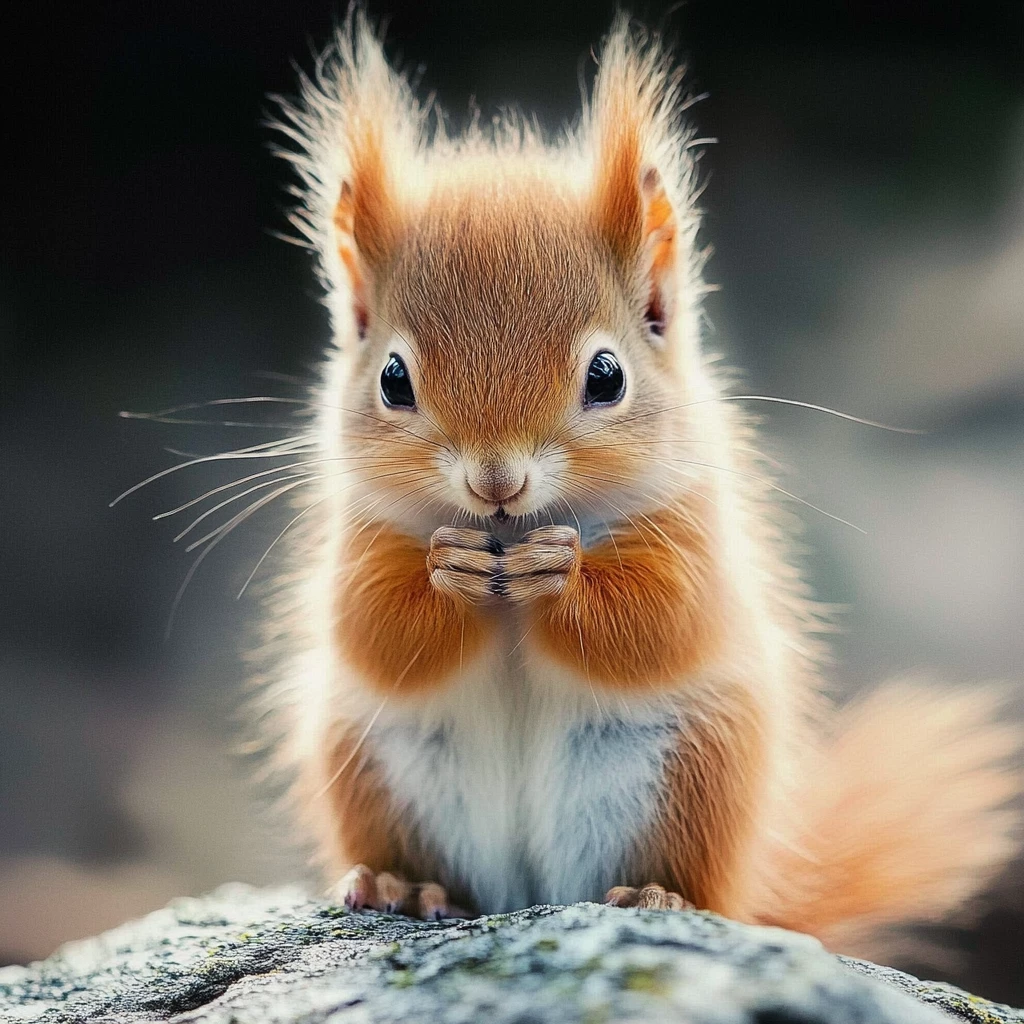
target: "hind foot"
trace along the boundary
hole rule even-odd
[[[386,872],[375,873],[363,865],[356,865],[332,888],[331,895],[351,910],[371,909],[391,913],[398,913],[426,920],[439,920],[447,918],[468,918],[469,912],[449,902],[446,889],[434,882],[410,883],[400,876]]]
[[[696,906],[676,893],[667,891],[659,884],[651,883],[639,888],[624,886],[612,887],[605,896],[605,904],[622,907],[635,907],[639,909],[670,910],[693,910]]]

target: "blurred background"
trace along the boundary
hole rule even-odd
[[[286,167],[270,155],[266,93],[294,91],[293,60],[307,69],[340,11],[331,0],[172,0],[6,6],[0,39],[14,85],[6,90],[0,261],[0,436],[4,453],[0,612],[0,963],[45,956],[58,944],[232,878],[264,883],[304,876],[303,858],[235,755],[244,667],[238,653],[257,605],[234,595],[281,523],[269,509],[220,546],[195,574],[165,642],[167,617],[192,558],[171,542],[181,523],[150,518],[229,478],[225,473],[184,471],[108,509],[118,492],[177,460],[168,450],[204,453],[267,441],[273,430],[156,424],[118,419],[118,413],[242,395],[297,396],[328,335],[307,254],[271,236],[284,226]],[[834,679],[843,692],[911,668],[950,682],[1003,678],[1024,692],[1024,3],[931,1],[757,4],[695,1],[634,9],[678,38],[696,91],[710,93],[692,112],[702,134],[721,140],[704,154],[709,278],[722,287],[708,302],[708,341],[743,368],[749,391],[810,401],[929,431],[920,438],[877,432],[806,411],[764,406],[765,430],[788,468],[784,486],[867,530],[866,537],[804,508],[811,575],[820,597],[843,605]],[[389,18],[392,51],[459,113],[473,95],[486,111],[514,98],[554,127],[578,105],[578,74],[613,13],[606,2],[380,2],[372,10]],[[992,997],[1024,1005],[1024,868],[1002,878],[974,931],[950,933],[959,958],[920,968]]]

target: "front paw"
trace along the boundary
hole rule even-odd
[[[534,530],[524,536],[518,543],[507,548],[501,560],[501,575],[496,582],[501,596],[515,603],[527,603],[541,598],[558,596],[566,589],[579,567],[580,553],[579,535],[573,528],[564,526],[549,526]]]
[[[500,587],[497,583],[501,573],[500,560],[504,553],[504,547],[497,538],[483,531],[465,528],[441,527],[432,534],[427,561],[427,567],[431,583],[437,589],[454,598],[474,604],[494,602],[500,596]]]

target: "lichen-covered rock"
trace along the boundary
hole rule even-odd
[[[209,1022],[213,1024],[338,1024],[382,1022],[440,1022],[542,1024],[549,1022],[685,1022],[689,1024],[934,1024],[954,1018],[974,1022],[1024,1021],[1024,1014],[863,962],[836,959],[809,938],[777,930],[739,925],[709,914],[641,912],[585,904],[564,908],[546,907],[463,922],[422,923],[395,916],[348,913],[291,889],[263,890],[229,885],[202,899],[180,899],[167,908],[90,940],[69,944],[44,963],[0,970],[0,1020],[24,1022]]]

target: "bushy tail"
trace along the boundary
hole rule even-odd
[[[995,689],[941,692],[919,683],[903,682],[886,685],[840,711],[822,770],[811,773],[802,803],[806,833],[797,845],[780,851],[775,865],[774,906],[763,916],[776,924],[817,935],[831,948],[850,953],[878,952],[886,927],[903,922],[936,922],[977,894],[1014,855],[1020,815],[1010,804],[1021,792],[1021,779],[1007,764],[1021,749],[1021,734],[1011,725],[996,722],[1001,696]]]

